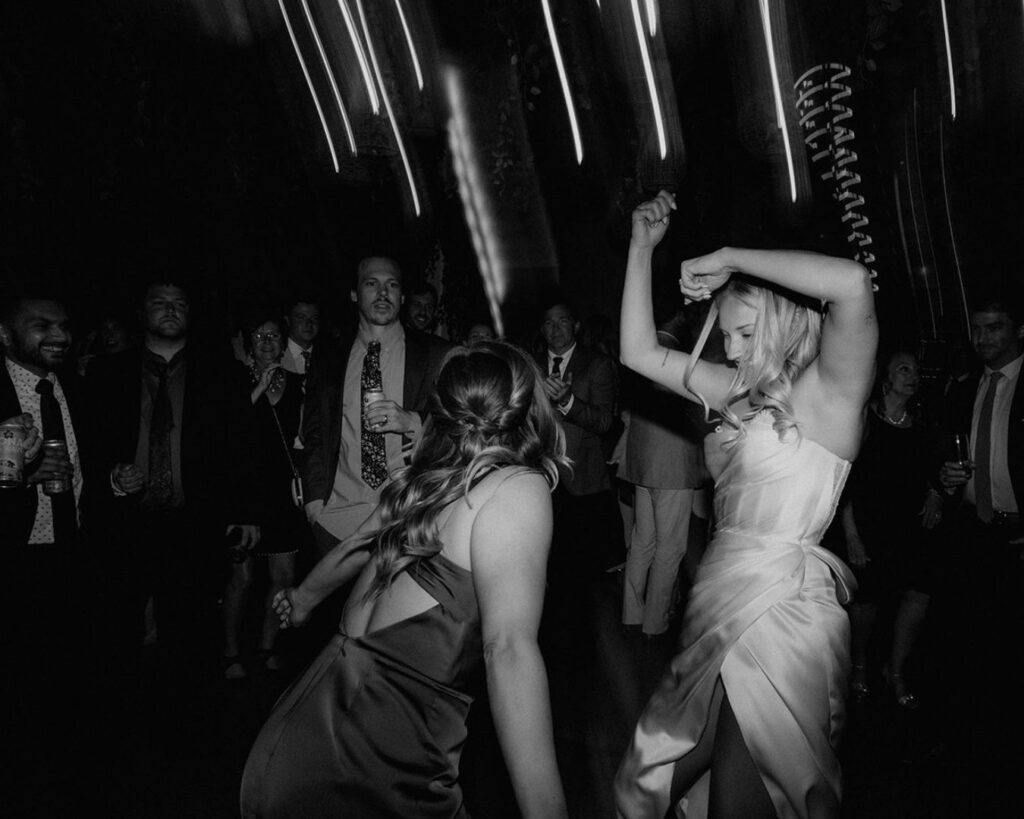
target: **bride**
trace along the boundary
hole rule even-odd
[[[702,338],[692,356],[659,345],[652,314],[651,259],[675,208],[674,196],[663,191],[634,211],[621,318],[621,359],[631,369],[719,414],[722,423],[705,441],[707,466],[715,480],[715,532],[691,589],[678,653],[642,714],[616,778],[616,805],[622,817],[665,817],[671,810],[684,817],[838,817],[842,783],[835,748],[844,719],[844,699],[849,663],[849,623],[843,607],[854,584],[848,568],[818,544],[830,521],[861,438],[864,405],[871,387],[877,330],[868,271],[854,261],[801,252],[725,248],[681,264],[681,290],[688,299],[713,301]],[[700,348],[717,316],[730,366],[699,361]]]

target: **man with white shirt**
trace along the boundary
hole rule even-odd
[[[282,367],[287,371],[306,376],[310,374],[315,343],[320,329],[320,310],[317,301],[300,296],[290,304],[285,314],[285,320],[288,330],[288,341],[281,360]]]
[[[951,535],[952,568],[948,620],[952,632],[942,639],[950,655],[942,670],[943,680],[949,685],[951,746],[962,750],[969,764],[988,777],[994,787],[979,786],[992,801],[988,815],[1000,815],[1016,772],[1008,761],[1006,771],[993,775],[1001,761],[993,759],[992,749],[999,738],[1014,732],[1013,722],[1022,718],[1017,664],[1011,658],[1020,652],[1022,633],[1022,555],[1024,532],[1019,518],[1024,497],[1024,389],[1020,371],[1024,356],[1024,319],[1016,304],[998,298],[979,302],[970,315],[972,343],[984,371],[949,387],[944,435],[950,442],[954,433],[968,434],[971,456],[967,465],[948,459],[938,475],[955,514]]]

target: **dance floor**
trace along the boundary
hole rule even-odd
[[[154,668],[144,665],[113,694],[114,713],[97,735],[94,750],[98,758],[82,759],[89,776],[69,778],[64,771],[53,771],[50,785],[32,785],[3,810],[6,816],[67,816],[68,787],[78,789],[72,800],[105,817],[201,819],[237,816],[238,781],[249,747],[266,714],[292,674],[254,669],[245,681],[215,684],[198,702],[172,701]],[[610,783],[639,711],[672,653],[672,641],[648,642],[619,625],[622,573],[610,573],[582,579],[574,613],[547,618],[542,643],[549,669],[557,749],[572,816],[593,819],[615,816]],[[1000,815],[980,809],[979,784],[943,736],[945,707],[936,693],[921,685],[923,705],[916,713],[900,709],[880,690],[865,703],[852,708],[841,751],[845,777],[843,816],[860,819]],[[467,800],[476,819],[518,817],[485,708],[476,708],[462,770]],[[919,653],[926,658],[941,652],[927,640]],[[918,665],[917,679],[937,679],[929,668]]]

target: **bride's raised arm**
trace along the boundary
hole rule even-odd
[[[691,358],[688,354],[667,348],[658,342],[653,313],[651,274],[651,262],[654,249],[664,236],[675,204],[674,196],[662,190],[654,199],[637,206],[632,215],[632,232],[620,315],[620,357],[624,365],[655,382],[694,401],[700,400],[683,386],[684,374]],[[725,366],[702,362],[693,371],[690,387],[704,397],[712,407],[720,407],[732,381],[732,372]]]

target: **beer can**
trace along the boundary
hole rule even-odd
[[[363,416],[366,420],[366,408],[372,403],[386,399],[385,393],[381,389],[365,390],[362,395]],[[368,421],[364,420],[364,424],[367,430],[373,431],[370,425]]]
[[[11,422],[0,424],[0,489],[21,487],[24,483],[24,458],[26,431],[20,423]]]
[[[71,482],[69,477],[49,478],[43,482],[43,490],[44,494],[49,495],[61,494],[70,490],[71,486]],[[55,451],[67,454],[67,446],[66,441],[58,439],[48,439],[43,442],[44,451]]]

